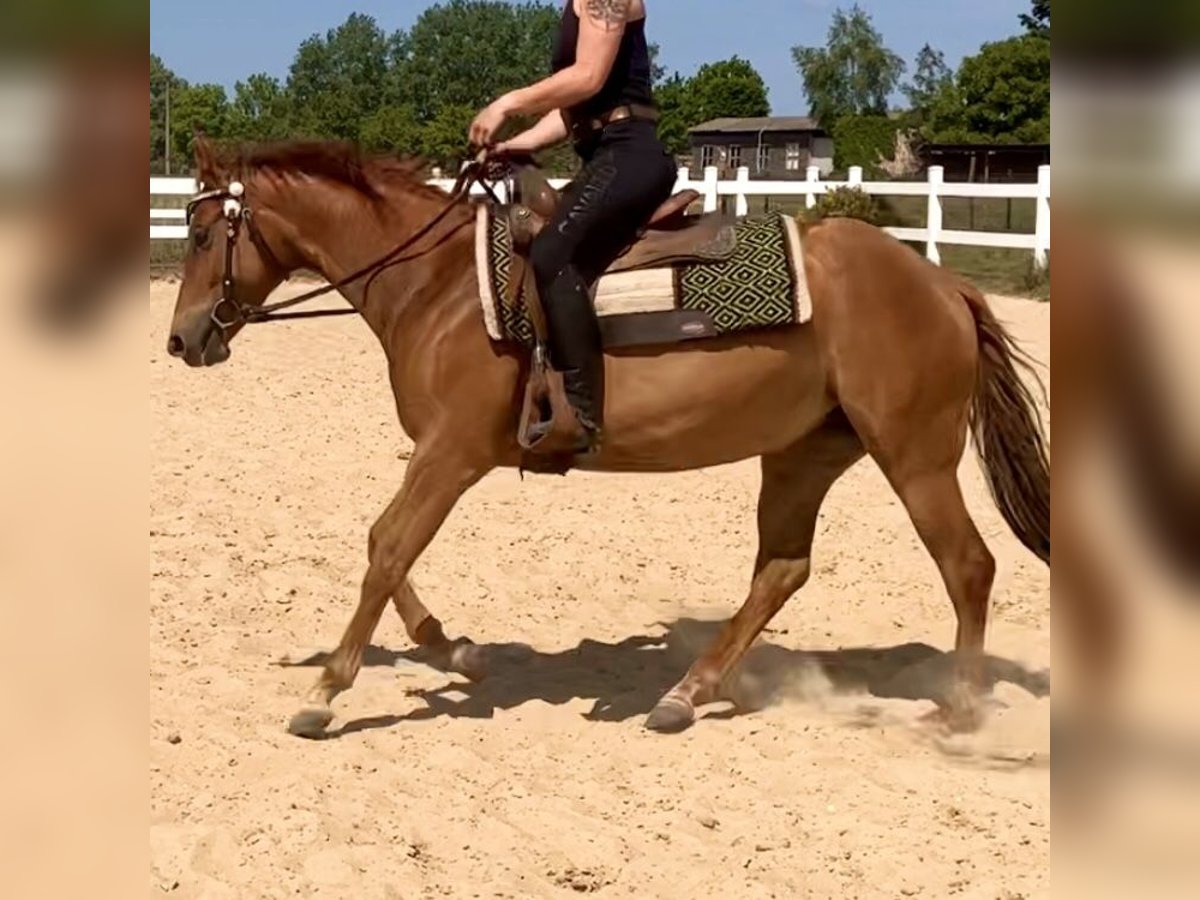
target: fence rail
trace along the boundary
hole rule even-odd
[[[749,168],[741,167],[733,180],[721,180],[715,167],[705,168],[702,180],[692,180],[687,169],[679,169],[676,190],[695,189],[702,193],[705,212],[718,210],[722,197],[733,197],[737,216],[748,216],[750,197],[804,197],[807,209],[815,206],[818,196],[840,187],[856,187],[873,196],[914,196],[927,198],[926,226],[922,227],[890,227],[885,229],[900,240],[924,243],[927,257],[939,265],[941,261],[940,244],[1032,250],[1035,265],[1046,267],[1050,245],[1050,166],[1039,167],[1037,183],[1028,184],[990,184],[966,182],[945,182],[943,167],[931,166],[925,182],[891,182],[863,181],[861,167],[852,167],[845,182],[822,181],[817,167],[810,167],[803,181],[751,181]],[[943,201],[948,198],[1033,199],[1036,203],[1034,233],[950,230],[943,227]],[[152,208],[150,212],[150,239],[183,239],[187,236],[183,208]],[[190,196],[196,192],[196,183],[190,178],[151,177],[150,196]],[[448,180],[430,182],[448,190],[454,182]],[[553,182],[557,188],[567,183],[562,179]]]

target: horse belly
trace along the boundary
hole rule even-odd
[[[623,351],[606,359],[605,448],[585,468],[608,471],[677,471],[723,464],[783,449],[817,426],[834,407],[811,325],[698,342],[654,355],[647,352]]]

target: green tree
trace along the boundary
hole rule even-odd
[[[420,152],[434,165],[441,166],[445,172],[456,172],[468,151],[466,135],[470,124],[477,112],[476,107],[457,104],[448,104],[441,107],[434,118],[425,123],[421,131]]]
[[[762,78],[749,62],[736,56],[728,60],[703,65],[686,84],[687,112],[691,125],[721,117],[757,117],[769,115],[770,109],[767,88]]]
[[[666,76],[666,69],[660,64],[659,60],[661,53],[661,47],[656,43],[650,43],[648,48],[651,64],[651,78],[652,84],[657,85],[661,83]]]
[[[939,97],[953,82],[953,74],[945,63],[944,54],[925,43],[917,55],[914,75],[904,89],[910,105],[910,125],[919,128],[928,121],[933,107]]]
[[[292,129],[289,98],[278,80],[263,73],[250,75],[245,82],[240,81],[235,84],[234,98],[230,105],[226,129],[227,136],[241,140],[281,140],[290,136]]]
[[[314,35],[301,44],[290,70],[287,86],[288,99],[295,114],[294,129],[307,136],[351,140],[357,140],[362,122],[374,114],[383,103],[385,85],[388,80],[390,41],[372,17],[354,12],[339,28],[329,30],[324,36]]]
[[[562,9],[542,2],[514,4],[492,0],[451,0],[425,10],[408,33],[397,38],[394,49],[395,63],[389,86],[389,101],[410,104],[422,121],[431,123],[446,107],[469,107],[476,111],[505,92],[531,83],[550,74],[550,51]],[[465,127],[460,140],[465,143]]]
[[[904,60],[884,46],[880,33],[873,26],[869,15],[856,5],[847,12],[839,8],[834,12],[825,47],[794,47],[792,53],[810,102],[810,114],[822,121],[833,122],[846,115],[886,115],[888,97],[896,87],[905,68]]]
[[[1030,33],[1046,37],[1050,36],[1050,0],[1031,0],[1031,12],[1020,16],[1020,22]]]
[[[658,85],[654,91],[655,99],[660,111],[660,119],[658,125],[658,134],[670,153],[677,155],[687,152],[689,145],[688,129],[699,122],[690,121],[688,89],[688,81],[676,72],[672,77]]]
[[[842,172],[852,166],[862,166],[870,178],[878,174],[880,162],[891,158],[894,152],[898,122],[886,116],[849,115],[836,120],[831,129],[835,150],[834,167]]]
[[[372,152],[393,153],[414,157],[422,152],[422,126],[411,106],[400,104],[386,104],[365,120],[360,127],[359,140],[363,147]]]
[[[228,103],[224,87],[214,84],[199,84],[193,85],[182,82],[177,86],[173,86],[171,93],[171,137],[172,171],[185,171],[190,167],[193,156],[193,139],[196,132],[201,131],[211,138],[225,138],[228,115]]]
[[[704,65],[690,78],[684,79],[678,72],[655,88],[655,98],[660,110],[659,134],[670,153],[679,154],[687,152],[689,129],[706,121],[722,117],[757,117],[769,115],[770,109],[767,88],[762,78],[750,63],[738,57]]]
[[[924,135],[930,140],[942,142],[1042,143],[1050,140],[1050,40],[1044,36],[1027,34],[983,46],[977,55],[964,59],[954,81],[939,94],[932,106]]]
[[[152,173],[161,173],[165,171],[164,165],[166,156],[165,125],[168,85],[172,90],[179,81],[172,71],[168,69],[157,55],[150,53],[149,91],[150,95],[150,164]]]

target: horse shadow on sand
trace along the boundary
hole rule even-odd
[[[723,622],[682,618],[660,625],[666,633],[630,637],[613,644],[586,639],[570,650],[544,653],[524,644],[484,644],[489,676],[479,684],[451,675],[451,682],[432,689],[410,689],[407,695],[421,699],[425,705],[408,713],[356,719],[329,733],[331,737],[403,723],[447,717],[491,718],[497,710],[509,710],[535,700],[557,705],[579,700],[593,700],[585,719],[614,723],[647,714],[717,634]],[[837,694],[864,694],[879,698],[932,701],[942,705],[952,682],[953,656],[921,642],[885,647],[855,647],[824,651],[796,650],[762,640],[750,650],[736,672],[726,681],[723,692],[733,706],[705,713],[704,718],[728,718],[788,699],[806,699]],[[1005,680],[1039,698],[1049,695],[1049,672],[1029,670],[1012,660],[989,656],[986,661],[987,688]],[[364,665],[402,668],[425,663],[421,649],[395,651],[371,645],[364,655]],[[285,665],[320,666],[328,654],[315,652],[300,659],[282,661]]]

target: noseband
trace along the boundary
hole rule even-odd
[[[391,265],[418,257],[436,245],[404,255],[411,247],[431,232],[458,203],[469,196],[471,186],[478,181],[495,200],[496,195],[484,180],[485,174],[494,170],[482,156],[464,167],[445,205],[429,222],[383,257],[339,280],[290,299],[257,307],[244,305],[238,298],[233,268],[234,251],[243,223],[251,241],[271,266],[284,274],[288,271],[273,252],[255,221],[251,210],[245,199],[245,186],[234,180],[224,189],[203,190],[191,198],[186,206],[185,220],[189,225],[196,208],[202,203],[212,200],[222,200],[227,232],[221,293],[210,314],[211,323],[223,334],[235,326],[275,320],[323,317],[358,313],[356,308],[285,313],[281,311],[343,288],[363,278],[374,275]]]

